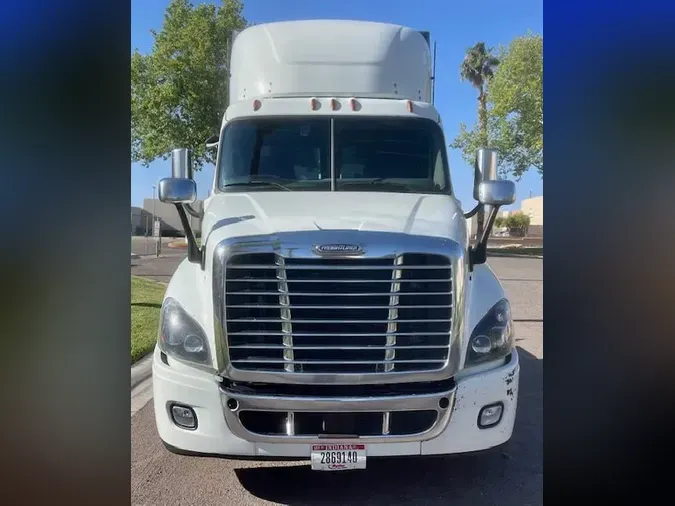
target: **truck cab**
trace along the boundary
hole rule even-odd
[[[160,181],[159,199],[175,205],[188,239],[188,255],[175,272],[165,294],[153,364],[154,409],[159,436],[170,451],[186,454],[261,458],[307,458],[316,470],[363,469],[368,459],[383,456],[453,454],[487,450],[506,443],[511,438],[517,407],[519,367],[509,303],[497,278],[486,263],[486,245],[498,208],[515,200],[514,183],[496,178],[496,154],[488,149],[477,152],[474,195],[479,204],[466,213],[454,194],[440,115],[432,103],[432,66],[428,35],[408,27],[360,21],[314,20],[262,24],[245,29],[233,40],[231,58],[230,101],[215,143],[218,151],[211,196],[204,201],[200,246],[187,218],[197,194],[188,149],[174,149],[172,177]],[[466,219],[477,212],[486,212],[484,233],[471,244]]]

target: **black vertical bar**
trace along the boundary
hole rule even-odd
[[[436,70],[435,72],[436,66],[436,41],[434,41],[433,53],[432,72],[432,104],[434,104],[435,96]]]
[[[183,204],[174,204],[177,210],[188,241],[188,260],[192,263],[202,264],[202,252],[196,243],[196,239]]]
[[[334,118],[331,118],[330,123],[330,163],[331,185],[331,191],[335,191],[336,189],[335,159],[334,144]]]

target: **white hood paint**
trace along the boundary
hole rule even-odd
[[[450,196],[397,193],[355,192],[261,192],[219,194],[211,197],[205,202],[202,234],[210,248],[224,238],[274,234],[282,232],[322,230],[332,229],[389,232],[449,238],[464,246],[466,242],[466,222],[456,200]]]

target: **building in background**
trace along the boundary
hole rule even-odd
[[[528,230],[528,236],[543,237],[543,196],[539,196],[526,199],[523,200],[521,204],[521,211],[530,217],[530,222]]]
[[[139,207],[133,206],[131,208],[131,234],[139,236],[145,235],[147,229],[149,232],[149,227],[151,227],[151,214],[145,210]]]
[[[526,236],[529,237],[543,237],[543,196],[538,196],[525,199],[521,202],[521,208],[518,210],[500,210],[496,216],[506,218],[510,215],[519,212],[526,214],[530,217],[530,224]],[[474,238],[477,231],[477,224],[476,215],[468,220],[468,228],[470,237]],[[493,226],[493,235],[498,232]]]
[[[180,237],[184,236],[184,231],[175,205],[163,203],[157,199],[144,199],[143,208],[135,207],[131,206],[132,233],[135,235],[152,235],[152,217],[153,211],[161,223],[160,228],[163,236],[167,236]],[[201,229],[201,220],[188,214],[188,218],[195,233],[199,233]],[[199,200],[191,205],[195,210],[201,210],[203,205],[203,201]]]

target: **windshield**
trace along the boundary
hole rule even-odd
[[[450,194],[450,187],[443,136],[439,126],[431,120],[416,118],[328,118],[285,117],[237,120],[227,125],[223,131],[218,166],[218,187],[220,191],[377,191]],[[334,168],[335,182],[332,183],[331,164]],[[331,151],[331,130],[333,147]]]

